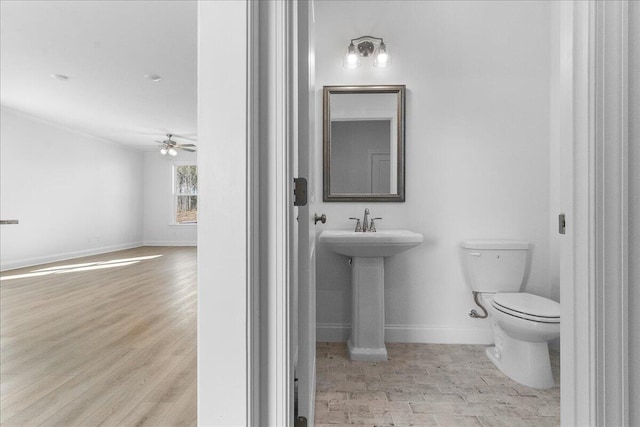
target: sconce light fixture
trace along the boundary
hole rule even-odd
[[[382,38],[370,36],[363,36],[355,39],[351,39],[349,46],[348,44],[347,52],[344,58],[343,66],[348,69],[353,69],[359,67],[361,63],[361,57],[368,58],[374,56],[373,66],[381,68],[386,67],[390,64],[390,56],[387,48]]]

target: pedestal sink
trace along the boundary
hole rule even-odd
[[[374,232],[358,232],[342,230],[325,230],[319,234],[319,242],[335,252],[352,258],[351,268],[352,298],[352,333],[348,343],[349,352],[351,360],[376,361],[382,361],[387,360],[387,352],[384,340],[384,257],[389,257],[412,248],[422,243],[424,238],[421,234],[405,230],[386,230]]]

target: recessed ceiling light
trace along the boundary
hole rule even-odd
[[[145,78],[154,82],[158,82],[161,80],[161,76],[160,76],[156,74],[145,74]]]
[[[62,81],[67,81],[71,78],[70,77],[65,75],[59,74],[52,74],[51,77],[57,80]]]

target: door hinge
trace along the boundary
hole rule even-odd
[[[307,203],[307,180],[304,178],[294,178],[294,206],[305,206]]]
[[[564,213],[560,213],[558,217],[558,230],[559,234],[566,234],[566,222],[565,215]]]
[[[299,379],[294,377],[294,427],[307,427],[307,421],[306,417],[298,416],[298,398],[299,394],[298,389],[299,383]],[[295,371],[294,374],[295,376]]]

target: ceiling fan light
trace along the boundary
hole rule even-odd
[[[166,155],[168,152],[167,148],[166,147],[162,147],[164,148],[161,148],[160,152],[162,155]]]
[[[177,154],[177,151],[172,147],[168,150],[169,155],[174,156],[178,155]]]

